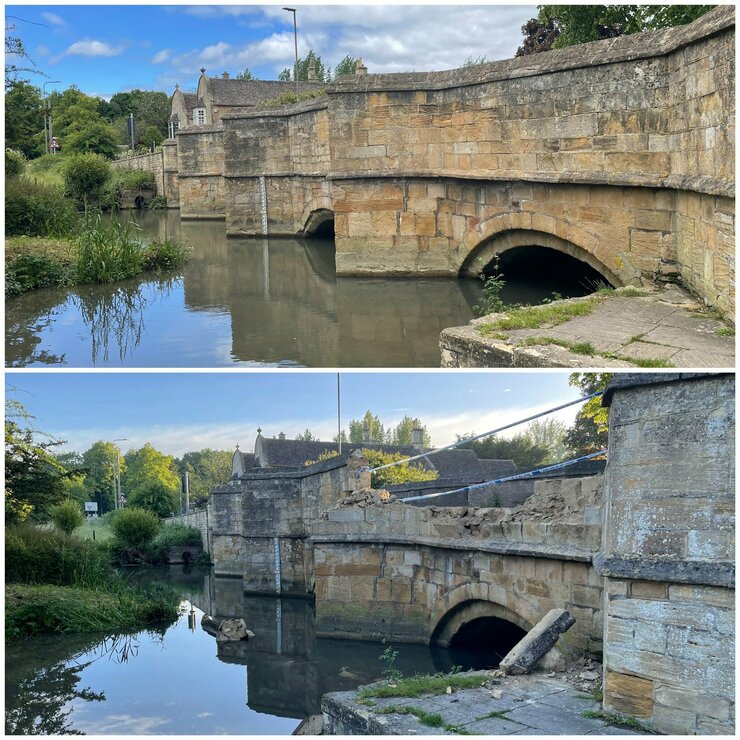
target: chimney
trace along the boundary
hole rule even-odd
[[[206,69],[207,68],[203,67],[199,70],[201,71],[201,75],[205,76]]]
[[[423,450],[423,441],[424,434],[423,429],[416,427],[412,429],[412,444],[415,449],[420,451]]]
[[[230,77],[229,72],[225,71],[222,74],[222,79],[226,80],[230,79]]]
[[[284,433],[280,432],[278,436],[278,437],[280,440],[284,440],[286,439],[286,435]]]
[[[355,67],[355,75],[360,76],[365,76],[368,72],[367,67],[363,63],[361,58],[358,58]]]
[[[307,77],[308,81],[316,81],[317,77],[316,72],[316,65],[315,60],[313,57],[309,60]]]
[[[363,442],[366,443],[366,444],[370,442],[370,437],[369,428],[367,424],[363,424],[363,428],[362,433]]]

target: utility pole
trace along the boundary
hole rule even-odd
[[[49,148],[51,141],[51,120],[50,109],[47,103],[47,98],[45,88],[47,84],[54,84],[61,83],[61,81],[58,80],[54,81],[45,81],[42,85],[42,93],[44,113],[44,122],[45,144],[45,153],[49,153]]]
[[[115,509],[123,508],[122,500],[121,479],[120,450],[116,446],[116,474],[114,488],[115,488],[114,495],[115,500],[114,505]],[[128,441],[128,438],[119,438],[113,440],[113,443],[120,441]]]
[[[294,69],[295,92],[298,96],[298,61],[297,38],[297,25],[296,14],[297,12],[295,8],[284,7],[283,10],[293,13],[294,37],[295,62]]]
[[[129,126],[131,138],[131,152],[133,157],[135,150],[135,127],[134,114],[130,112],[129,117]]]
[[[341,405],[340,382],[340,375],[341,374],[337,373],[337,397],[338,419],[338,449],[339,455],[341,455],[342,449],[342,443],[341,416]]]

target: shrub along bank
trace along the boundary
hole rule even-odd
[[[87,540],[81,540],[57,530],[42,529],[28,525],[6,528],[6,594],[5,627],[7,640],[44,632],[83,632],[136,629],[155,622],[174,620],[177,616],[177,599],[175,595],[149,589],[133,588],[110,566],[110,552],[106,547]]]

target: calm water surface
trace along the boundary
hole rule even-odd
[[[181,221],[177,212],[135,214],[146,235],[184,239],[193,249],[191,262],[184,268],[164,275],[135,278],[119,284],[33,291],[6,302],[6,362],[11,367],[51,365],[77,367],[195,367],[271,365],[336,366],[439,366],[438,335],[443,328],[466,323],[473,315],[471,307],[479,297],[479,281],[446,279],[336,279],[333,241],[286,239],[227,239],[223,222]]]
[[[183,598],[180,617],[174,624],[131,635],[87,636],[46,636],[28,639],[6,651],[6,734],[291,734],[303,718],[320,712],[320,698],[325,691],[348,690],[381,677],[383,666],[378,658],[385,646],[378,643],[317,638],[313,630],[313,606],[304,600],[243,596],[240,579],[215,579],[207,572],[186,573],[174,568],[154,575],[178,589]],[[412,645],[398,645],[397,666],[406,674],[447,670],[453,665],[473,666],[476,660],[463,653]],[[203,612],[219,617],[243,617],[256,636],[248,642],[218,643],[199,627]]]

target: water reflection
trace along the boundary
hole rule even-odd
[[[6,354],[8,366],[17,367],[33,365],[206,367],[234,365],[379,366],[439,366],[438,334],[443,328],[468,322],[479,293],[478,281],[405,279],[336,279],[333,241],[284,239],[257,240],[226,238],[223,222],[181,221],[176,212],[158,213],[145,212],[138,215],[145,237],[171,237],[187,241],[193,248],[192,260],[185,268],[165,276],[149,276],[110,286],[79,286],[72,290],[52,289],[36,291],[6,301]]]
[[[352,689],[381,677],[383,666],[378,659],[385,646],[379,643],[319,638],[315,633],[313,607],[307,600],[244,596],[240,579],[214,579],[209,573],[169,570],[154,577],[164,579],[184,598],[180,619],[173,625],[128,636],[91,637],[60,635],[27,639],[6,651],[6,732],[12,734],[290,734],[304,717],[320,712],[320,699],[324,692]],[[462,661],[450,652],[418,645],[399,646],[397,665],[405,674],[433,672]],[[199,626],[204,613],[220,618],[243,617],[256,636],[246,642],[219,643]],[[137,578],[152,579],[152,573],[143,573]]]

